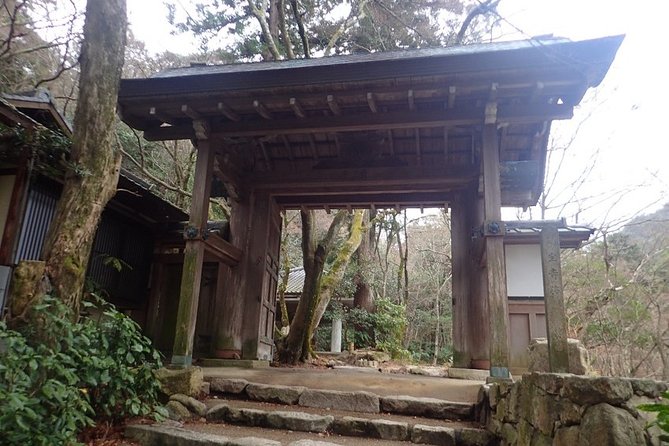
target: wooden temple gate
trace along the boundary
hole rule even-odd
[[[239,254],[228,257],[213,355],[222,358],[271,359],[281,209],[451,207],[452,224],[455,366],[489,368],[493,377],[508,377],[509,357],[508,313],[501,206],[525,207],[535,204],[542,190],[550,125],[553,120],[569,119],[588,88],[600,84],[622,40],[621,36],[579,42],[551,39],[312,59],[215,66],[196,65],[164,72],[149,79],[123,79],[118,104],[122,119],[150,140],[191,139],[198,151],[190,222],[184,233],[186,247],[172,365],[191,365],[200,276],[205,252],[210,249]],[[223,187],[232,209],[229,242],[205,231],[209,198],[213,180]]]

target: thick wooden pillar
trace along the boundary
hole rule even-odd
[[[484,257],[485,241],[481,238],[472,241],[469,263],[470,273],[470,292],[468,310],[468,346],[471,357],[471,367],[478,369],[490,369],[490,319],[487,286],[487,271],[484,267],[485,255]],[[478,196],[478,191],[474,190],[472,196],[472,207],[474,226],[481,229],[484,219],[484,213],[483,198]]]
[[[469,307],[471,294],[472,270],[471,265],[472,247],[472,229],[474,225],[472,211],[474,195],[470,193],[460,193],[451,204],[451,252],[452,264],[453,328],[453,342],[454,346],[453,363],[454,367],[461,367],[466,368],[470,367],[472,358],[469,343],[469,332],[470,320]]]
[[[171,365],[179,367],[189,367],[192,363],[192,355],[201,280],[204,252],[203,236],[205,235],[208,216],[211,182],[215,155],[208,140],[199,140],[197,144],[197,157],[189,222],[184,232],[186,243],[184,254],[184,260],[177,317],[177,321]]]
[[[541,249],[544,295],[548,341],[549,361],[550,371],[554,373],[568,373],[569,367],[567,332],[567,326],[563,296],[560,256],[559,234],[557,224],[545,224],[541,231]]]
[[[219,319],[216,323],[217,327],[214,348],[214,357],[221,359],[240,359],[242,354],[242,330],[244,323],[245,292],[244,287],[244,270],[247,264],[249,231],[251,222],[250,205],[247,198],[243,200],[235,201],[232,204],[230,224],[230,243],[242,250],[242,260],[238,265],[228,269],[225,283],[221,292],[222,302],[220,306]]]
[[[496,104],[488,104],[486,112],[486,121],[483,131],[483,142],[482,147],[484,195],[484,210],[485,220],[483,230],[485,241],[485,249],[488,301],[490,320],[490,377],[509,378],[509,329],[505,263],[503,239],[504,231],[504,226],[501,220],[501,190],[499,166],[499,142],[496,123]]]

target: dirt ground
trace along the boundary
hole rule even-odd
[[[216,377],[245,379],[250,382],[266,384],[300,386],[316,389],[350,391],[368,391],[382,396],[391,395],[405,395],[417,397],[427,397],[441,399],[456,402],[476,402],[482,382],[407,374],[382,373],[374,369],[363,368],[359,370],[345,369],[301,368],[274,368],[250,369],[226,367],[208,367],[203,369],[205,377]]]

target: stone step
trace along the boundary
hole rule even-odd
[[[328,414],[310,413],[298,410],[287,411],[277,410],[275,406],[267,405],[267,409],[261,404],[249,407],[241,407],[237,401],[217,402],[207,411],[206,418],[208,423],[226,423],[265,428],[338,435],[352,437],[369,438],[402,442],[407,441],[423,444],[465,446],[486,446],[495,444],[494,437],[485,430],[471,427],[463,423],[433,422],[429,425],[414,419],[410,423],[406,418],[398,417],[391,419],[369,415],[365,417],[341,416],[339,412]]]
[[[181,427],[166,425],[131,425],[126,428],[126,437],[133,440],[143,446],[212,446],[216,445],[239,446],[412,446],[411,442],[402,442],[354,437],[342,437],[334,434],[326,436],[322,434],[282,431],[268,429],[223,425],[189,424]]]
[[[404,395],[386,395],[382,396],[362,391],[350,392],[330,390],[312,389],[300,386],[289,386],[254,383],[241,379],[222,378],[212,377],[209,381],[211,394],[230,396],[248,399],[253,401],[327,409],[342,410],[363,413],[378,413],[383,412],[429,418],[452,420],[472,420],[474,415],[474,403],[453,402],[439,399],[415,397]]]
[[[336,433],[328,436],[313,434],[290,432],[285,435],[269,429],[248,428],[234,429],[230,426],[224,426],[218,429],[200,425],[177,426],[166,424],[156,425],[130,425],[126,427],[125,436],[144,446],[281,446],[332,446],[349,445],[362,446],[366,445],[375,446],[408,446],[412,444],[428,444],[448,446],[467,446],[474,445],[478,446],[494,443],[482,443],[478,432],[460,431],[430,426],[416,425],[406,441],[376,439],[360,437],[339,437]]]

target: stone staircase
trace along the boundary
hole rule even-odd
[[[130,426],[126,434],[144,446],[175,444],[180,446],[226,444],[231,445],[275,445],[288,444],[292,446],[354,444],[394,445],[423,444],[454,446],[491,446],[497,444],[497,440],[474,422],[474,404],[402,395],[379,395],[364,391],[350,392],[248,382],[242,379],[220,378],[209,378],[210,396],[203,407],[182,399],[178,403],[197,415],[198,421],[179,426]],[[243,432],[252,436],[230,438],[231,427],[248,429]],[[291,441],[285,442],[280,431],[292,433]]]

